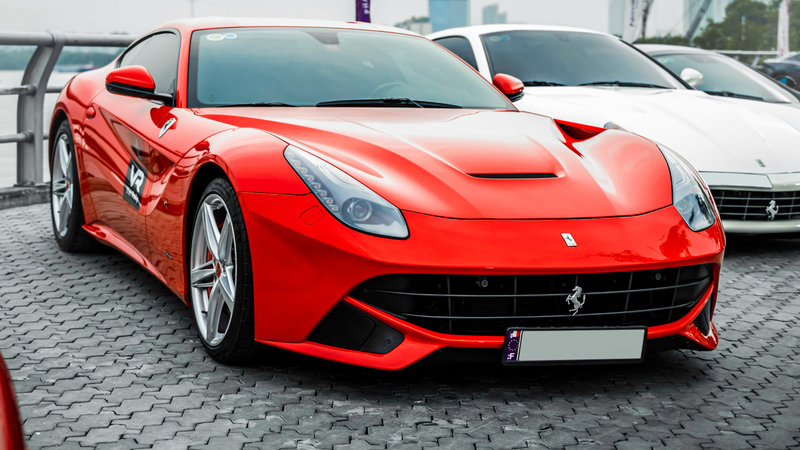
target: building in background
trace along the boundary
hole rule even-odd
[[[417,33],[421,35],[426,35],[432,33],[432,28],[431,23],[428,17],[412,17],[402,22],[398,23],[393,26],[401,28]]]
[[[470,23],[470,0],[429,0],[429,16],[433,32],[456,27],[468,26]]]
[[[485,6],[482,10],[482,24],[503,24],[507,23],[507,13],[499,11],[499,4],[492,4]]]

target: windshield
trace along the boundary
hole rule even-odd
[[[510,102],[479,75],[450,53],[425,38],[392,33],[328,28],[232,28],[195,31],[192,36],[189,64],[188,99],[189,107],[245,105],[279,106],[332,106],[456,107],[486,109],[514,109]]]
[[[676,74],[680,75],[685,68],[692,68],[703,74],[703,82],[695,88],[714,94],[732,93],[742,96],[752,97],[756,100],[761,99],[770,102],[798,102],[793,97],[780,91],[780,89],[755,71],[739,63],[721,55],[713,54],[672,54],[655,56],[655,59]]]
[[[584,32],[537,30],[519,30],[486,34],[481,37],[489,58],[492,74],[503,73],[515,76],[530,86],[543,85],[565,85],[569,86],[599,84],[639,85],[643,87],[662,86],[668,88],[682,88],[681,84],[659,66],[618,39],[610,36]]]

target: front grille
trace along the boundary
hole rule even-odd
[[[670,323],[686,315],[697,303],[712,281],[711,264],[666,269],[596,274],[479,276],[459,275],[389,275],[377,277],[364,282],[351,292],[352,297],[421,327],[441,333],[472,335],[503,335],[507,327],[655,326]],[[575,316],[570,312],[571,304],[566,299],[578,285],[586,296],[584,304]]]
[[[728,190],[712,189],[712,194],[722,219],[726,220],[749,221],[770,221],[770,215],[767,210],[771,206],[771,202],[775,200],[774,209],[775,213],[772,220],[800,220],[800,191],[786,191],[782,192],[764,191]]]

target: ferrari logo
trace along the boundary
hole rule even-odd
[[[778,206],[776,201],[774,200],[775,199],[771,200],[767,208],[766,207],[766,212],[768,220],[770,221],[774,220],[779,210],[779,206]]]
[[[570,233],[561,233],[561,236],[565,243],[568,247],[576,247],[577,243],[574,239]]]
[[[176,121],[176,119],[174,118],[170,118],[170,119],[166,121],[160,130],[158,137],[161,138],[171,127]]]
[[[580,286],[575,286],[572,293],[566,298],[566,302],[572,306],[569,312],[574,313],[571,315],[575,316],[585,303],[586,296]]]

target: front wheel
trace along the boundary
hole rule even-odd
[[[83,252],[95,250],[99,247],[98,243],[87,234],[82,228],[84,222],[75,151],[69,121],[63,121],[57,129],[51,154],[50,175],[51,215],[54,237],[58,245],[64,250],[70,252]]]
[[[249,245],[242,212],[234,190],[227,180],[218,177],[207,186],[196,209],[191,235],[189,270],[191,298],[196,327],[200,338],[210,355],[222,363],[239,363],[253,358],[260,349],[254,338],[252,271]]]

